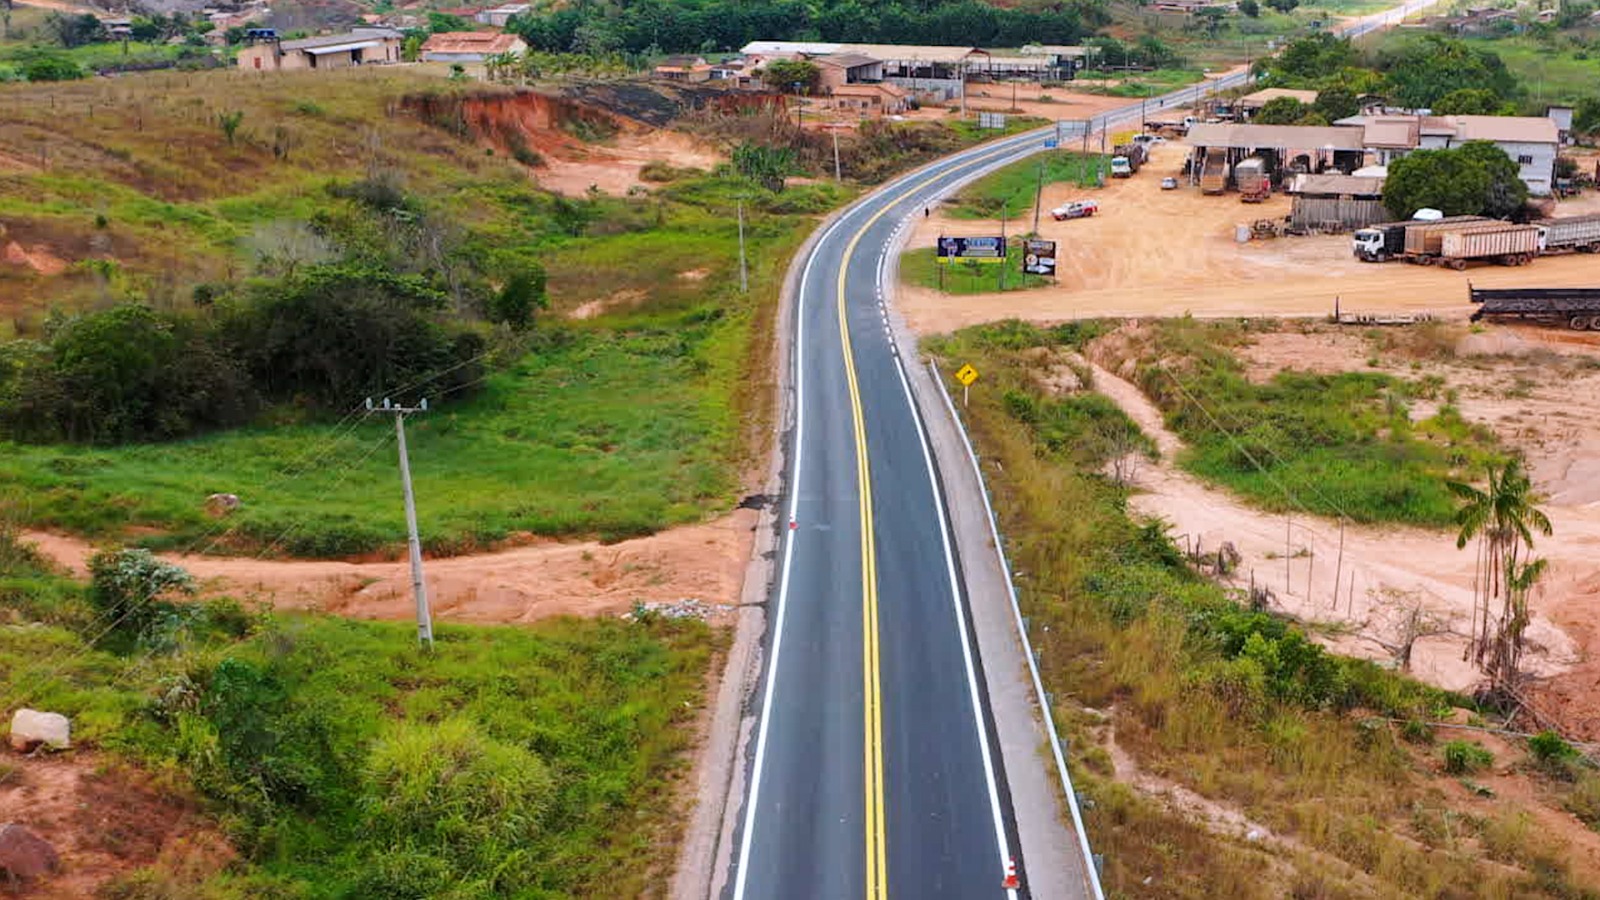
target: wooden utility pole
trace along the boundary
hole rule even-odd
[[[838,127],[836,124],[832,129],[832,138],[834,161],[836,183],[842,182],[842,172],[840,160],[840,153],[838,135]]]
[[[1008,211],[1008,200],[1003,200],[1002,209],[1000,242],[999,281],[998,289],[1003,292],[1005,280],[1005,271],[1009,264],[1009,253],[1006,244],[1006,223]]]
[[[365,403],[369,411],[377,409],[394,415],[398,449],[399,464],[404,496],[404,505],[408,531],[408,545],[416,612],[419,643],[432,650],[433,635],[429,605],[426,590],[414,498],[404,426],[405,415],[427,411],[427,402],[424,398],[416,408],[395,405],[386,397],[380,407],[375,407],[370,397]]]
[[[1041,158],[1038,165],[1038,179],[1036,189],[1036,194],[1033,213],[1033,222],[1032,233],[1037,237],[1039,233],[1040,214],[1042,202],[1042,190],[1045,166],[1044,159]]]
[[[744,220],[742,199],[737,202],[737,214],[739,249],[740,293],[748,293],[748,277]]]

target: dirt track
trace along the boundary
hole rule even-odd
[[[932,289],[900,285],[896,304],[917,332],[936,333],[1006,317],[1043,321],[1102,316],[1288,316],[1330,314],[1337,298],[1343,312],[1426,311],[1449,316],[1467,315],[1466,286],[1590,286],[1600,279],[1600,259],[1585,254],[1544,258],[1525,268],[1482,266],[1459,272],[1402,263],[1367,264],[1352,258],[1349,235],[1286,238],[1237,244],[1234,228],[1260,218],[1280,218],[1289,212],[1289,200],[1281,194],[1260,205],[1241,204],[1237,194],[1206,196],[1187,184],[1175,191],[1160,191],[1160,178],[1179,175],[1187,148],[1175,142],[1157,147],[1152,160],[1132,179],[1114,180],[1098,191],[1059,183],[1044,188],[1044,209],[1081,197],[1098,199],[1101,212],[1092,218],[1057,223],[1042,215],[1041,234],[1058,241],[1059,282],[1056,286],[1001,294],[946,296]],[[918,222],[908,247],[930,246],[939,234],[978,235],[998,232],[998,223],[951,220],[938,216]],[[1587,198],[1571,209],[1579,213],[1595,201]]]
[[[753,536],[755,511],[739,510],[713,522],[673,529],[653,536],[613,544],[544,542],[494,553],[429,560],[425,569],[435,617],[441,620],[478,623],[524,623],[561,615],[600,615],[627,612],[635,601],[672,602],[692,597],[724,613],[736,603]],[[409,569],[405,562],[278,561],[220,557],[168,556],[202,582],[207,593],[227,593],[261,600],[280,608],[313,610],[361,618],[404,619],[413,616]],[[30,531],[24,535],[51,557],[81,575],[94,548],[80,539]]]

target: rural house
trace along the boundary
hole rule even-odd
[[[881,82],[883,78],[883,65],[880,60],[860,53],[842,52],[818,57],[812,60],[819,72],[818,85],[820,92],[825,95],[830,95],[841,86]]]
[[[1550,194],[1553,188],[1554,168],[1559,149],[1560,131],[1556,120],[1546,117],[1453,115],[1449,116],[1386,115],[1382,116],[1356,116],[1340,120],[1339,125],[1364,125],[1368,136],[1368,147],[1376,152],[1379,162],[1386,164],[1415,149],[1450,149],[1471,141],[1487,141],[1496,145],[1519,166],[1521,176],[1531,195],[1542,196]]]
[[[528,46],[518,35],[491,31],[437,33],[430,36],[422,46],[420,57],[423,62],[470,64],[482,64],[489,58],[504,54],[519,55],[526,53]]]
[[[885,82],[842,85],[833,89],[829,98],[832,108],[841,112],[854,113],[862,117],[873,117],[898,114],[906,112],[908,92],[896,85]]]
[[[494,8],[479,10],[473,15],[473,19],[478,23],[498,28],[504,28],[512,17],[528,12],[531,8],[531,4],[506,4]]]
[[[704,58],[690,55],[676,55],[667,57],[654,68],[654,77],[660,80],[682,83],[697,83],[711,80],[713,76],[713,68]]]
[[[346,68],[363,65],[396,63],[401,60],[401,33],[385,28],[357,28],[350,32],[281,42],[275,35],[255,40],[237,53],[238,68],[254,71],[267,71]]]
[[[1279,88],[1267,88],[1241,97],[1236,106],[1242,118],[1247,120],[1255,117],[1266,104],[1276,99],[1287,97],[1306,105],[1315,104],[1320,92],[1313,90],[1303,90]]]

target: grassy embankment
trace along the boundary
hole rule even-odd
[[[956,220],[1000,219],[1003,210],[1008,213],[1008,234],[1019,236],[1031,230],[1032,211],[1041,173],[1045,184],[1071,182],[1083,187],[1098,186],[1106,175],[1108,156],[1063,151],[1009,165],[964,187],[941,211]],[[956,294],[988,293],[1002,288],[997,265],[969,262],[939,266],[934,248],[911,248],[901,257],[901,278],[908,283]],[[1050,279],[1021,272],[1023,247],[1019,239],[1008,240],[1008,259],[1005,265],[1004,290],[1021,290],[1049,284]]]
[[[103,769],[114,760],[153,772],[169,797],[194,797],[243,857],[228,869],[156,864],[101,894],[121,900],[376,897],[632,897],[661,892],[677,833],[670,791],[721,635],[696,621],[559,620],[519,629],[441,624],[433,652],[417,648],[413,626],[295,615],[262,617],[226,599],[181,607],[136,645],[120,641],[79,585],[56,574],[3,533],[0,540],[0,706],[56,710],[73,718],[74,753],[93,752]],[[0,765],[0,788],[30,781],[32,762]]]
[[[0,151],[28,160],[47,153],[49,169],[0,175],[0,207],[13,240],[46,245],[65,258],[111,257],[99,266],[78,262],[54,277],[5,268],[22,328],[37,328],[40,304],[89,305],[108,295],[183,306],[189,285],[249,270],[249,249],[272,222],[308,220],[333,204],[328,185],[377,165],[403,174],[407,191],[463,225],[463,252],[536,260],[549,272],[554,308],[532,353],[492,376],[482,393],[460,404],[436,397],[434,411],[412,420],[410,443],[423,528],[435,552],[484,543],[515,531],[624,537],[695,519],[732,504],[738,468],[750,453],[747,428],[764,414],[765,340],[784,266],[819,214],[849,194],[825,183],[767,195],[736,179],[691,176],[642,197],[565,200],[538,192],[521,167],[395,110],[405,93],[443,88],[441,82],[398,71],[270,79],[221,73],[149,76],[104,84],[8,86]],[[199,508],[209,491],[235,492],[246,500],[225,547],[335,556],[390,545],[404,531],[399,504],[373,501],[396,493],[391,427],[376,418],[350,431],[284,410],[259,426],[172,444],[110,448],[6,445],[0,478],[27,496],[20,509],[30,523],[112,538],[138,525],[151,545],[187,544],[217,530]],[[752,293],[738,294],[734,203],[745,192],[755,197],[747,206]],[[608,305],[607,314],[577,323],[556,317],[591,300]],[[230,146],[215,117],[226,109],[245,113],[239,136]]]
[[[1154,322],[1137,342],[1137,381],[1190,448],[1180,463],[1196,475],[1222,485],[1271,511],[1308,511],[1365,522],[1391,522],[1440,527],[1452,525],[1455,503],[1443,483],[1452,478],[1471,480],[1501,453],[1492,431],[1463,419],[1440,378],[1411,379],[1376,371],[1318,374],[1284,371],[1262,384],[1250,382],[1233,350],[1249,341],[1252,328],[1276,328],[1276,323],[1205,322],[1185,319]],[[1417,402],[1438,403],[1436,412],[1413,420],[1410,408]]]
[[[1072,89],[1076,92],[1126,98],[1154,97],[1203,80],[1206,75],[1198,68],[1167,68],[1142,72],[1092,71],[1081,72],[1074,81]]]
[[[1596,45],[1596,34],[1587,32],[1558,32],[1546,41],[1531,35],[1509,35],[1501,37],[1463,37],[1468,46],[1496,54],[1526,91],[1527,101],[1522,112],[1529,115],[1543,115],[1545,105],[1552,103],[1573,104],[1582,99],[1596,96],[1600,77],[1600,49]],[[1376,52],[1396,52],[1408,42],[1420,39],[1418,35],[1390,30],[1362,39],[1363,48]]]
[[[1100,326],[1086,322],[1045,330],[1015,322],[973,328],[929,344],[936,355],[973,362],[985,376],[965,416],[981,451],[1046,682],[1073,751],[1074,777],[1092,802],[1085,819],[1112,895],[1131,898],[1423,896],[1461,898],[1595,897],[1573,872],[1564,848],[1538,827],[1525,802],[1483,795],[1458,769],[1465,748],[1435,747],[1427,721],[1465,702],[1362,662],[1335,657],[1314,645],[1292,624],[1249,609],[1191,570],[1158,524],[1134,522],[1126,513],[1126,491],[1098,473],[1118,443],[1107,435],[1134,427],[1093,393],[1047,394],[1038,381],[1039,347],[1072,348],[1092,337]],[[1225,824],[1207,825],[1197,813],[1181,813],[1130,786],[1129,762],[1149,777],[1177,783],[1265,827],[1270,836],[1251,842]],[[1534,778],[1541,795],[1597,822],[1591,798],[1600,784],[1588,766],[1552,766]],[[1124,762],[1113,764],[1112,736]]]

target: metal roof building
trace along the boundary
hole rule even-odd
[[[1190,128],[1187,140],[1194,147],[1214,147],[1247,150],[1273,148],[1280,149],[1362,151],[1364,147],[1364,127],[1227,124],[1200,123]]]

